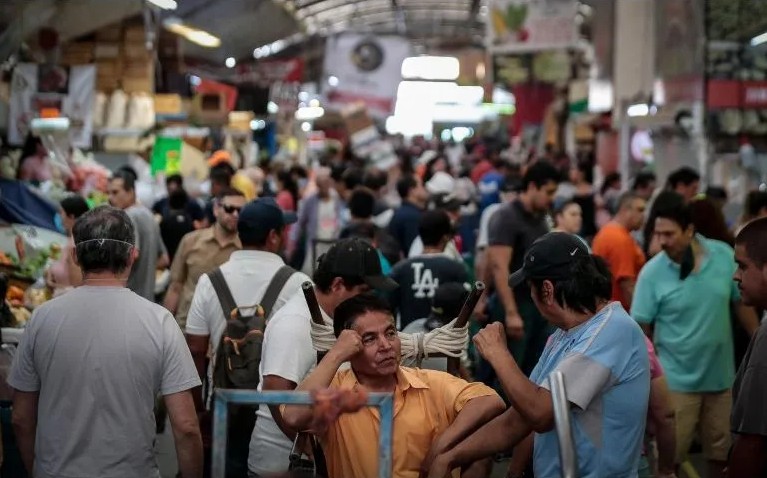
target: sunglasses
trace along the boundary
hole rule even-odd
[[[232,214],[235,212],[239,213],[242,209],[243,208],[231,205],[221,205],[222,209],[228,214]]]

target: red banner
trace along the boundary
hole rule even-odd
[[[228,79],[234,83],[248,83],[266,86],[279,82],[289,83],[293,82],[302,83],[304,63],[302,59],[296,58],[297,59],[279,60],[263,60],[253,64],[243,64],[236,67],[234,75],[229,76]]]
[[[725,80],[709,80],[707,88],[707,106],[711,109],[724,109],[728,108],[749,109],[758,109],[767,108],[767,81],[747,81]]]

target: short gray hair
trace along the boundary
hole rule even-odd
[[[77,219],[73,228],[73,237],[78,262],[84,274],[90,272],[111,272],[117,274],[123,272],[128,268],[131,251],[135,244],[135,231],[132,221],[124,211],[110,206],[100,206],[86,213]]]

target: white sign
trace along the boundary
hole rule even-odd
[[[69,135],[72,146],[86,150],[91,147],[92,129],[92,114],[96,74],[96,69],[94,65],[76,66],[67,69],[57,68],[52,74],[59,75],[62,83],[67,85],[65,91],[51,91],[59,87],[46,85],[48,91],[41,91],[39,68],[37,64],[19,64],[14,70],[11,86],[8,142],[13,145],[22,145],[30,128],[31,120],[38,116],[40,109],[48,107],[58,109],[62,117],[70,118],[70,126]]]
[[[397,88],[401,79],[402,62],[411,55],[411,44],[407,39],[395,36],[376,36],[352,33],[335,35],[327,40],[324,64],[324,72],[326,80],[323,85],[323,91],[330,105],[340,108],[346,105],[363,102],[371,113],[381,115],[389,115],[393,111],[396,99]]]
[[[488,47],[495,53],[525,52],[573,47],[578,39],[577,28],[575,22],[578,2],[574,0],[489,0],[489,17],[486,23]]]

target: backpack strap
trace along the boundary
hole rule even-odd
[[[229,320],[231,312],[238,307],[237,306],[220,268],[217,268],[207,274],[216,293],[223,312],[224,318],[225,320]]]
[[[269,318],[276,302],[281,292],[288,280],[292,277],[296,270],[287,265],[283,265],[273,277],[268,286],[261,301],[261,305],[264,311],[264,318]]]

